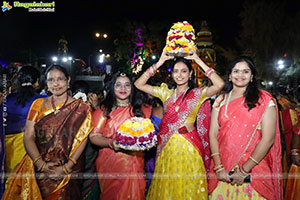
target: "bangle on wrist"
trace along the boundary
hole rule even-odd
[[[250,161],[251,160],[257,165],[260,163],[251,156],[249,156]]]
[[[226,168],[222,167],[214,172],[216,173],[216,174],[220,172]]]
[[[65,168],[67,172],[67,174],[71,173],[71,169],[69,169],[67,163],[63,165]]]
[[[205,77],[206,75],[209,79],[211,75],[216,72],[213,68],[208,69],[205,73]]]
[[[291,153],[291,156],[296,156],[300,155],[299,153]]]
[[[69,156],[69,160],[71,160],[75,166],[77,163],[78,162],[74,159],[70,157]]]
[[[251,171],[250,169],[250,172],[248,172],[244,169],[243,165],[241,166],[239,167],[241,168],[239,168],[242,174],[247,175],[249,175]]]
[[[63,170],[66,175],[68,175],[69,174],[67,170],[65,165],[62,165]]]
[[[211,154],[211,159],[213,156],[220,155],[220,153],[218,152],[216,153]]]
[[[241,168],[237,168],[237,173],[240,177],[244,178],[247,177],[248,174],[244,174],[241,170]]]
[[[37,171],[43,172],[45,168],[46,164],[46,162],[44,160],[43,163],[40,167],[40,168],[37,169]]]
[[[223,166],[224,165],[220,164],[212,169],[215,171],[216,171],[220,169],[221,168],[223,168]]]
[[[41,159],[42,156],[40,155],[38,156],[33,160],[33,164],[35,165],[37,161]]]

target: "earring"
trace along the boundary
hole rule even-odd
[[[232,81],[230,76],[228,80],[229,80],[230,83]]]
[[[189,80],[192,80],[192,77],[190,75]]]
[[[251,78],[250,82],[253,82],[253,78]]]

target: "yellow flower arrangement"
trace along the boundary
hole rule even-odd
[[[132,122],[128,120],[126,120],[123,124],[126,128],[130,128],[132,126]]]
[[[137,129],[141,127],[141,124],[138,122],[133,122],[132,125],[133,128]]]

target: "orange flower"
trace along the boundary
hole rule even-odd
[[[137,135],[141,136],[143,133],[143,131],[142,130],[138,130],[137,133]]]
[[[130,129],[130,131],[129,131],[131,136],[135,137],[137,134],[137,132]]]
[[[148,133],[152,130],[148,127],[144,129],[145,133]]]

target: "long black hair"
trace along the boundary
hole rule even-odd
[[[179,57],[174,59],[174,62],[171,68],[172,74],[174,70],[174,66],[178,63],[182,62],[183,63],[188,67],[189,71],[189,74],[192,70],[193,72],[192,62],[191,60],[188,60],[182,57]],[[187,92],[185,93],[187,94],[193,89],[196,87],[194,80],[195,80],[195,75],[196,74],[192,73],[191,78],[189,78],[188,82],[188,86],[189,88]]]
[[[226,73],[228,78],[236,64],[242,62],[246,62],[251,71],[252,75],[253,75],[252,79],[249,83],[243,95],[244,95],[246,103],[249,109],[250,110],[255,107],[258,102],[260,93],[258,88],[256,76],[257,76],[257,73],[254,62],[253,61],[250,57],[244,56],[240,56],[232,61]],[[233,88],[233,83],[227,79],[225,83],[225,85],[223,89],[223,93],[229,93]]]
[[[117,105],[117,102],[114,89],[115,84],[118,77],[122,77],[127,76],[130,81],[131,89],[131,93],[129,97],[129,101],[132,106],[132,111],[134,115],[135,116],[140,117],[144,116],[144,114],[141,109],[141,108],[143,104],[143,100],[142,93],[135,89],[131,76],[123,72],[118,72],[113,75],[106,88],[107,89],[107,93],[106,97],[100,105],[100,107],[105,113],[107,118],[108,117],[109,117],[110,112],[112,111],[113,107]],[[130,112],[131,114],[131,109]]]
[[[39,70],[31,66],[23,66],[18,73],[17,77],[17,81],[20,87],[17,89],[16,94],[16,104],[19,104],[23,106],[21,107],[25,107],[27,101],[29,101],[36,93],[36,92],[33,86],[39,79],[40,78],[40,74]]]

